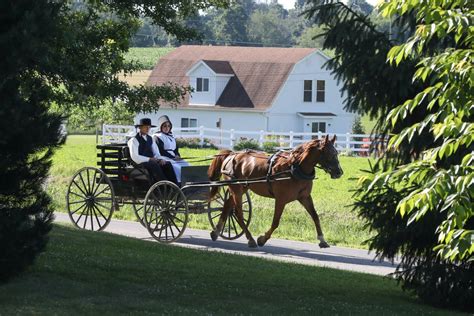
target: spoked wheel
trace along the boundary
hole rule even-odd
[[[208,214],[209,220],[213,229],[216,229],[219,219],[223,211],[224,202],[229,198],[230,195],[228,187],[224,189],[219,189],[218,193],[214,199],[209,203],[209,210]],[[232,240],[241,237],[244,233],[237,220],[235,212],[235,208],[232,208],[230,214],[226,220],[220,235],[223,239]],[[250,223],[251,219],[252,207],[250,195],[248,191],[242,196],[242,208],[244,220],[245,225],[248,227]]]
[[[147,227],[144,221],[144,205],[142,200],[134,199],[132,201],[132,206],[135,214],[138,220],[145,228]]]
[[[188,219],[188,206],[186,198],[180,188],[173,183],[168,181],[161,181],[154,184],[149,190],[145,198],[144,209],[144,223],[152,237],[158,241],[164,243],[168,243],[178,240],[183,233],[186,227]]]
[[[95,231],[101,231],[108,225],[111,219],[114,208],[114,192],[111,181],[104,172],[99,169],[91,167],[86,167],[79,170],[73,177],[69,185],[66,196],[66,203],[69,216],[74,225],[79,228]]]

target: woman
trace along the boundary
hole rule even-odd
[[[177,145],[176,140],[172,134],[172,125],[167,115],[162,115],[158,120],[158,125],[161,131],[153,135],[153,140],[157,143],[161,157],[164,159],[171,162],[174,171],[178,182],[181,183],[181,167],[190,165],[187,162],[181,159]]]

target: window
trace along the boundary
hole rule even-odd
[[[184,128],[190,128],[197,127],[197,119],[189,118],[181,118],[181,127]]]
[[[205,92],[209,91],[209,79],[207,78],[197,78],[196,85],[196,91],[201,92]]]
[[[312,100],[312,80],[304,80],[304,96],[303,101],[306,102],[311,102]]]
[[[323,80],[317,80],[316,95],[316,102],[325,102],[325,81]]]
[[[326,122],[312,122],[312,133],[316,133],[320,132],[322,133],[326,133]]]

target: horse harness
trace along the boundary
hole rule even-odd
[[[298,180],[313,180],[315,177],[315,170],[310,174],[305,173],[301,168],[299,164],[295,162],[291,165],[289,170],[286,170],[275,173],[273,173],[273,168],[278,158],[281,157],[288,159],[291,152],[280,150],[269,157],[267,161],[268,163],[268,167],[266,176],[261,178],[266,182],[268,186],[268,190],[270,194],[273,199],[275,196],[273,191],[272,182],[282,175],[286,174],[290,174],[293,179]],[[254,151],[250,150],[244,150],[246,151],[234,152],[230,155],[233,157],[226,159],[221,169],[221,173],[231,178],[235,178],[234,171],[235,158],[236,154],[243,153],[251,154]]]
[[[282,153],[289,153],[281,150],[269,156],[268,163],[268,168],[266,177],[266,181],[268,185],[268,189],[271,196],[274,198],[274,194],[272,186],[272,180],[274,180],[276,176],[283,174],[290,173],[292,177],[297,180],[313,180],[315,177],[315,170],[310,174],[305,173],[301,168],[299,164],[295,162],[290,166],[290,170],[282,171],[272,175],[273,170],[272,170],[275,162],[278,157],[283,157]],[[289,157],[285,157],[287,159]]]

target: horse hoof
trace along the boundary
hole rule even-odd
[[[320,248],[329,248],[330,246],[327,242],[323,241],[324,242],[320,242],[319,245]]]
[[[265,244],[266,243],[265,236],[260,236],[259,238],[258,236],[257,242],[259,247],[263,247]]]
[[[211,231],[210,236],[212,240],[212,241],[216,241],[218,237],[217,233],[215,231]]]
[[[257,248],[257,242],[256,244],[255,240],[251,239],[253,240],[249,240],[248,243],[249,248]]]

